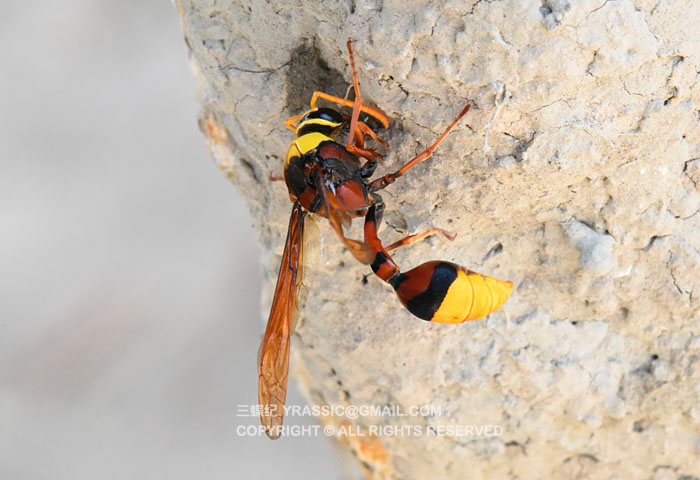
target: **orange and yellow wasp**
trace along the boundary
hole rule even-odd
[[[359,116],[364,113],[388,128],[389,120],[381,111],[363,104],[350,39],[347,44],[353,75],[354,101],[317,91],[313,94],[308,112],[286,119],[285,125],[296,133],[285,158],[284,179],[293,205],[277,283],[267,326],[259,351],[259,400],[262,424],[270,438],[278,438],[283,419],[288,379],[290,336],[296,309],[298,292],[302,285],[304,220],[309,213],[326,218],[339,239],[359,262],[370,265],[375,275],[393,287],[401,303],[414,315],[424,320],[443,323],[456,323],[483,318],[501,307],[512,293],[513,283],[489,277],[447,261],[430,261],[402,273],[388,252],[409,245],[429,235],[439,233],[449,237],[443,230],[433,229],[406,237],[385,247],[376,235],[386,205],[378,193],[418,164],[429,158],[438,146],[469,109],[468,103],[434,143],[394,172],[370,181],[381,156],[375,149],[365,146],[367,137],[381,144],[387,144]],[[346,237],[343,229],[354,217],[364,217],[364,240],[357,240]],[[333,109],[316,107],[319,98],[352,109],[351,116],[345,116]],[[348,129],[347,141],[343,144],[337,141],[344,129]]]

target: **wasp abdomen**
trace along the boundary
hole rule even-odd
[[[441,261],[430,261],[391,279],[389,283],[393,286],[400,301],[411,313],[424,320],[442,323],[456,323],[483,318],[499,309],[509,297],[513,289],[513,283],[486,276],[449,262]]]

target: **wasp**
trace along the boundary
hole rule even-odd
[[[512,293],[513,283],[486,276],[447,261],[430,261],[402,273],[389,252],[436,233],[448,234],[436,228],[406,237],[385,247],[376,234],[386,206],[378,192],[430,157],[439,145],[470,108],[468,103],[434,143],[394,172],[370,181],[382,155],[365,144],[368,137],[378,143],[387,144],[360,117],[361,113],[373,118],[385,128],[389,128],[389,120],[384,113],[363,103],[361,99],[351,40],[346,43],[353,74],[354,101],[317,91],[312,96],[309,110],[286,120],[285,125],[297,134],[289,147],[284,164],[284,179],[293,205],[283,254],[270,314],[258,357],[260,418],[268,437],[279,438],[283,418],[288,380],[290,337],[298,304],[298,295],[303,285],[304,227],[305,216],[312,214],[327,219],[336,236],[358,261],[369,265],[376,276],[393,287],[400,302],[414,315],[424,320],[442,323],[456,323],[483,318],[501,307]],[[355,217],[364,217],[364,240],[347,238],[343,230]],[[319,99],[352,109],[352,115],[346,116],[334,109],[317,107]],[[348,132],[346,143],[341,144],[338,140],[346,128]]]

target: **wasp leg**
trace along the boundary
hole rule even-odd
[[[360,172],[360,176],[363,178],[370,178],[374,173],[378,164],[377,160],[373,159],[370,159],[361,167]]]
[[[319,193],[324,210],[331,226],[339,239],[353,255],[357,260],[364,264],[370,264],[375,256],[371,246],[364,242],[348,238],[344,235],[343,228],[343,212],[339,211],[331,206],[329,197],[329,193],[319,170],[313,171],[313,177],[316,189]]]
[[[269,177],[269,181],[273,182],[276,181],[283,181],[286,179],[282,176],[276,176],[271,172],[270,171]]]
[[[374,149],[370,148],[365,149],[353,147],[349,151],[368,160],[371,160],[375,158],[383,158],[383,155],[378,152]]]
[[[350,148],[347,148],[347,150],[356,155],[366,159],[367,161],[373,160],[376,158],[383,158],[383,155],[378,152],[374,149],[370,148],[359,148],[355,146],[351,146]]]
[[[386,175],[370,183],[370,187],[371,191],[376,191],[384,188],[392,183],[398,178],[403,175],[412,168],[421,162],[429,158],[440,144],[445,138],[460,119],[466,114],[470,107],[468,103],[434,143],[395,172]]]
[[[357,130],[363,135],[369,135],[373,140],[386,146],[388,142],[380,137],[364,122],[358,120],[357,126]],[[356,134],[357,136],[357,131]]]
[[[456,234],[451,234],[444,230],[440,229],[430,229],[420,233],[407,236],[391,244],[385,248],[386,251],[391,252],[397,249],[402,247],[411,245],[431,235],[439,234],[451,241],[456,238]]]
[[[364,149],[365,145],[365,135],[360,131],[359,122],[358,120],[355,130],[354,135],[354,140],[353,147],[360,149]],[[352,120],[352,117],[345,116],[345,121]]]
[[[357,124],[362,106],[362,102],[354,58],[351,45],[353,41],[349,38],[347,42],[347,47],[348,49],[350,62],[353,74],[353,81],[355,97],[353,105],[353,109],[351,118],[350,127],[346,148],[356,154],[354,138],[356,134]]]
[[[358,121],[355,129],[355,140],[352,152],[369,160],[376,158],[382,159],[384,156],[372,148],[365,148],[365,135],[369,135],[373,140],[385,146],[389,144],[383,139],[376,135],[376,133],[365,123],[361,121]]]
[[[297,115],[287,118],[284,122],[285,126],[286,126],[293,131],[296,131],[296,122],[297,122],[306,114],[304,113]]]
[[[387,146],[388,142],[379,136],[374,132],[368,124],[363,121],[358,120],[355,131],[355,140],[354,145],[360,147],[364,147],[365,137],[367,135],[377,142],[383,145]],[[347,115],[343,115],[345,121],[348,122],[351,120],[351,116]]]
[[[319,97],[338,104],[353,108],[353,112],[350,133],[350,139],[347,145],[352,145],[352,139],[355,127],[360,111],[364,112],[380,121],[386,129],[389,125],[388,119],[384,113],[374,108],[363,105],[361,99],[359,89],[359,84],[351,45],[353,40],[348,39],[347,44],[348,51],[353,74],[353,84],[355,92],[355,100],[351,101],[346,99],[334,96],[318,91],[314,92],[311,102],[311,108],[316,108],[316,102]]]
[[[317,108],[316,105],[318,98],[324,99],[330,102],[345,106],[350,108],[354,108],[354,101],[332,95],[319,91],[315,91],[312,96],[310,107],[313,109]],[[366,105],[362,105],[361,111],[375,118],[387,129],[389,125],[389,121],[387,116],[379,110]]]
[[[370,160],[375,157],[382,157],[379,153],[372,149],[364,149],[364,135],[367,134],[381,143],[386,144],[386,142],[381,139],[363,122],[359,122],[359,113],[365,109],[363,104],[359,88],[359,83],[351,45],[353,40],[348,39],[347,44],[348,51],[353,74],[353,81],[355,96],[346,147],[350,152]],[[389,127],[387,122],[385,128]]]
[[[353,109],[350,121],[349,133],[346,145],[346,149],[352,153],[363,157],[369,160],[380,155],[375,151],[371,149],[364,149],[364,133],[373,137],[371,138],[380,139],[373,131],[362,122],[358,122],[360,113],[363,112],[375,118],[382,123],[385,128],[388,128],[388,118],[383,113],[376,109],[363,105],[359,88],[359,83],[352,48],[352,40],[348,38],[347,45],[353,76],[353,86],[355,94],[355,98],[352,102],[346,99],[330,95],[323,92],[317,91],[313,94],[310,105],[312,109],[316,107],[316,102],[319,97],[335,103],[349,107]],[[357,136],[361,140],[356,140]]]
[[[365,159],[370,161],[376,158],[383,158],[383,155],[372,148],[365,148],[365,143],[364,132],[362,129],[361,125],[365,125],[364,122],[358,122],[355,132],[354,143],[348,150],[352,153]],[[377,139],[385,144],[387,143],[378,137],[372,132]],[[346,121],[352,120],[350,116],[344,116]]]

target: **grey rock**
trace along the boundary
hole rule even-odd
[[[700,364],[697,338],[700,333],[700,223],[696,161],[700,156],[700,50],[700,4],[679,1],[433,2],[296,2],[251,0],[221,7],[216,1],[179,0],[205,118],[225,134],[208,140],[217,162],[248,202],[266,250],[280,249],[290,206],[284,186],[267,182],[269,173],[279,175],[290,134],[280,122],[302,111],[315,88],[343,96],[351,78],[344,43],[353,36],[363,97],[393,118],[386,137],[392,145],[377,171],[390,172],[432,142],[468,99],[475,107],[432,157],[386,191],[388,220],[378,233],[387,241],[433,226],[459,233],[454,242],[432,239],[395,253],[402,269],[439,257],[514,282],[517,287],[506,306],[486,320],[459,325],[435,325],[415,320],[399,306],[390,288],[373,278],[344,251],[324,224],[320,267],[292,346],[292,374],[313,404],[349,397],[343,402],[371,404],[379,398],[394,405],[430,404],[442,407],[440,416],[383,420],[401,425],[501,425],[499,442],[463,436],[381,436],[375,439],[341,439],[362,461],[370,478],[652,478],[656,465],[669,465],[677,472],[700,472],[700,423],[691,412],[700,397]],[[265,256],[269,290],[273,287],[279,256]],[[649,428],[636,433],[634,423],[647,418]],[[333,368],[344,382],[319,374]],[[345,419],[325,417],[323,423],[340,424]],[[649,363],[653,355],[667,363]],[[500,243],[498,254],[486,255]]]

